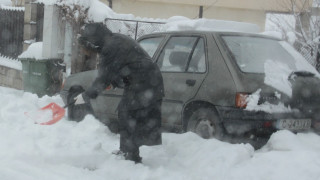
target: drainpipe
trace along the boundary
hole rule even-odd
[[[73,41],[72,43],[73,33],[73,29],[71,24],[67,22],[66,21],[65,30],[64,48],[64,61],[66,65],[66,74],[68,77],[71,73],[71,69],[72,53],[72,47]]]
[[[199,18],[203,18],[203,6],[200,6],[199,9]]]
[[[112,0],[108,0],[109,4],[109,6],[112,10]]]

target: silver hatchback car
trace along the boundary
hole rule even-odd
[[[165,130],[180,132],[193,131],[205,138],[221,138],[226,135],[247,136],[252,137],[267,136],[280,129],[287,129],[295,132],[314,129],[320,130],[320,80],[318,74],[304,58],[297,59],[298,54],[294,50],[281,40],[260,34],[252,34],[232,32],[185,31],[181,32],[169,32],[146,35],[138,39],[139,43],[160,67],[164,81],[165,95],[162,106],[162,125]],[[79,120],[88,112],[93,114],[100,120],[108,125],[112,130],[116,131],[117,113],[117,107],[122,95],[122,89],[111,89],[106,90],[95,99],[90,100],[87,104],[79,106],[71,105],[69,109],[69,118]],[[68,77],[61,92],[61,96],[66,104],[72,102],[75,96],[89,87],[97,75],[97,70],[76,73]],[[281,76],[272,76],[275,69],[281,70],[285,69],[285,73],[280,73]],[[282,85],[287,85],[287,89],[283,90]]]

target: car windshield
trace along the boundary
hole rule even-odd
[[[235,60],[241,71],[249,73],[265,73],[265,63],[269,61],[275,61],[288,66],[291,70],[295,71],[297,70],[295,58],[289,50],[282,45],[282,42],[274,39],[270,39],[261,37],[235,36],[228,36],[224,35],[222,37],[229,50],[230,50]]]

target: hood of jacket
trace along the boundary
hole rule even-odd
[[[105,38],[112,35],[112,32],[102,23],[92,23],[85,25],[85,26],[81,31],[81,35],[79,38],[79,43],[86,48],[93,51],[100,52],[102,47],[103,47],[105,40]]]

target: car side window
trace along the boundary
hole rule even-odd
[[[193,54],[188,67],[188,72],[198,72],[202,73],[206,71],[206,63],[205,59],[206,59],[205,53],[204,42],[203,38],[200,38],[193,52]]]
[[[150,38],[144,39],[140,41],[139,42],[139,43],[143,49],[147,52],[150,57],[153,57],[159,45],[163,39],[165,37],[152,37],[154,38]]]
[[[193,51],[194,46],[197,41],[198,37],[173,37],[168,40],[168,41],[161,53],[157,62],[162,72],[185,72],[188,62],[189,58]]]

